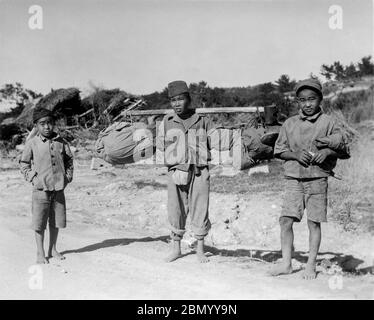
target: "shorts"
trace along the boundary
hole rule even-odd
[[[63,190],[59,191],[49,191],[33,190],[32,197],[32,229],[36,231],[45,231],[48,221],[50,227],[59,228],[66,228],[66,206],[64,192]]]
[[[327,177],[320,178],[302,179],[291,178],[287,177],[285,185],[285,194],[281,213],[281,217],[284,216],[295,218],[297,222],[300,222],[306,208],[308,221],[309,220],[316,222],[327,222],[327,198],[328,182]]]

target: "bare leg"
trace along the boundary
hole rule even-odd
[[[57,251],[56,246],[58,234],[59,229],[54,227],[49,226],[50,238],[49,246],[48,255],[49,258],[53,257],[60,260],[64,260],[65,258],[64,256]]]
[[[172,249],[172,250],[171,254],[168,255],[165,260],[166,262],[170,262],[174,261],[182,256],[181,251],[181,241],[179,240],[173,240]]]
[[[204,239],[200,240],[198,240],[197,247],[196,251],[198,260],[199,262],[204,263],[208,262],[210,260],[205,256],[204,247]]]
[[[37,248],[37,259],[36,263],[39,264],[48,264],[48,261],[45,256],[44,245],[44,230],[42,231],[35,231],[35,236]]]
[[[321,227],[320,223],[308,220],[309,236],[309,255],[307,263],[304,271],[302,275],[303,278],[308,280],[315,279],[316,277],[316,262],[318,251],[320,246],[321,238]]]
[[[292,263],[293,243],[294,239],[293,226],[294,219],[290,217],[281,217],[279,221],[280,221],[281,231],[281,239],[282,259],[282,263],[274,267],[269,273],[270,275],[275,276],[292,273]]]

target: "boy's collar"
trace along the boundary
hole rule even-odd
[[[320,111],[315,114],[311,116],[308,116],[303,113],[302,110],[299,110],[299,116],[301,120],[315,121],[322,113],[322,112],[321,108]]]
[[[190,119],[188,124],[186,128],[184,129],[188,131],[191,127],[199,121],[201,116],[195,112],[196,113],[193,113],[189,119]],[[175,114],[173,118],[174,122],[176,122],[182,124],[184,128],[183,120],[176,114]]]
[[[187,119],[194,118],[196,119],[194,120],[197,120],[199,116],[196,112],[195,112],[190,115],[191,116],[185,119],[181,119],[183,118],[179,117],[179,115],[175,113],[174,116],[174,121],[182,123],[182,121]]]
[[[39,133],[36,135],[44,142],[45,142],[49,140],[55,140],[60,137],[59,134],[58,134],[55,132],[54,131],[51,137],[52,138],[47,138],[43,136]]]

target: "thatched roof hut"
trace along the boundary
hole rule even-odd
[[[53,90],[45,96],[37,103],[36,107],[40,107],[48,109],[55,112],[56,115],[61,114],[61,115],[70,116],[84,112],[84,111],[81,106],[80,94],[79,96],[80,91],[76,88],[68,88],[66,89],[61,89]]]
[[[34,108],[35,108],[36,102],[40,100],[39,98],[37,101],[31,102],[30,101],[26,103],[21,113],[16,119],[17,124],[21,127],[26,128],[31,128],[33,125],[32,117]]]
[[[74,115],[79,114],[85,111],[85,110],[81,104],[81,102],[78,88],[69,88],[65,89],[61,89],[53,90],[48,94],[43,97],[37,101],[34,101],[26,104],[22,112],[16,120],[19,125],[23,127],[29,128],[33,126],[32,119],[32,115],[35,108],[42,107],[50,110],[54,112],[57,118],[69,118]]]

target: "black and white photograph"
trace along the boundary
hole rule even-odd
[[[169,318],[186,315],[235,316],[243,315],[242,300],[374,300],[374,0],[75,0],[0,0],[0,300],[138,300],[132,314],[142,317]],[[171,305],[179,300],[179,308]]]

